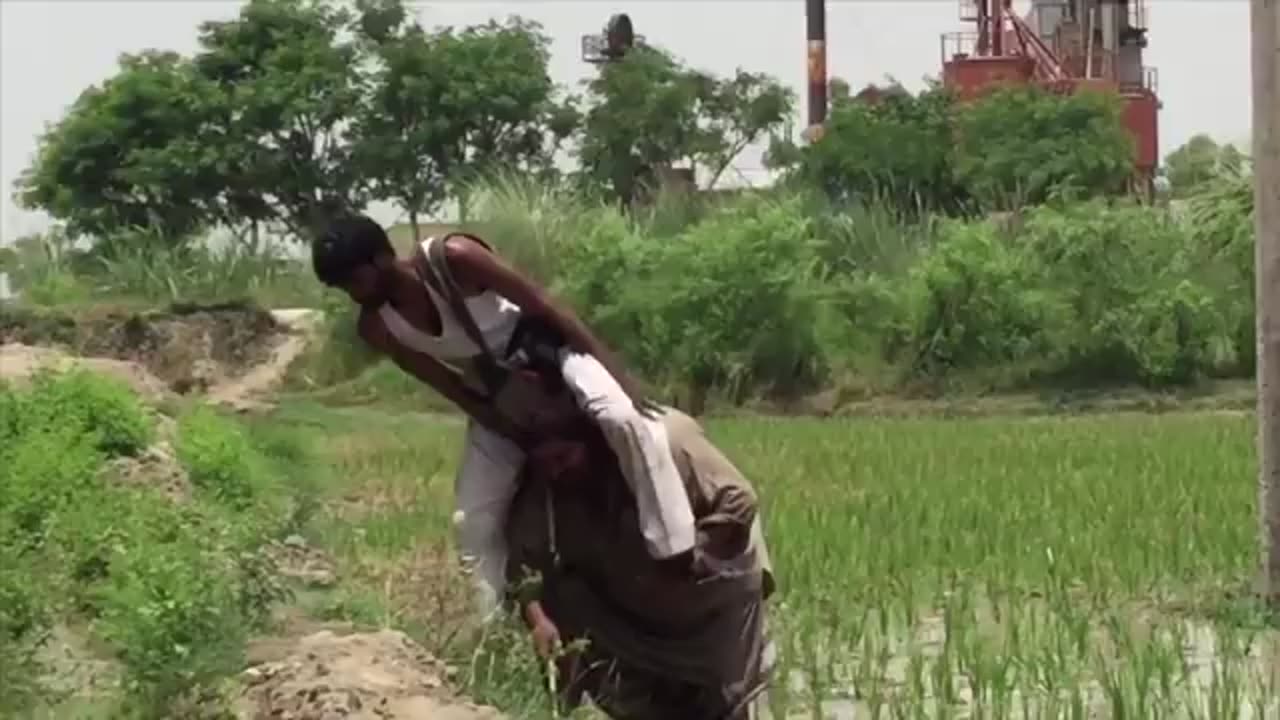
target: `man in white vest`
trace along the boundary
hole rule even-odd
[[[531,438],[578,412],[592,419],[618,457],[640,515],[639,529],[651,557],[679,566],[689,563],[695,543],[693,515],[671,455],[666,432],[616,358],[570,310],[541,287],[506,263],[477,237],[460,233],[424,240],[408,257],[398,258],[383,227],[364,215],[339,217],[314,239],[312,265],[320,282],[343,290],[360,308],[357,333],[370,346],[393,360],[401,369],[438,391],[470,417],[457,483],[455,522],[461,555],[475,569],[481,611],[487,614],[496,607],[504,586],[506,547],[502,530]]]

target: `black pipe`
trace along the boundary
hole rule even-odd
[[[828,98],[826,64],[826,29],[825,0],[806,0],[807,40],[808,80],[808,123],[811,127],[822,125],[826,119]]]

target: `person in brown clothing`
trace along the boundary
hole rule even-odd
[[[753,717],[756,697],[763,691],[768,677],[766,603],[775,586],[757,511],[757,497],[750,483],[710,441],[696,421],[677,411],[666,409],[661,419],[669,434],[671,451],[695,514],[697,535],[694,551],[676,564],[647,554],[639,529],[634,499],[604,438],[590,425],[576,429],[571,440],[549,441],[531,455],[508,518],[508,586],[542,657],[554,660],[559,700],[568,708],[576,707],[585,695],[616,720],[743,720]]]

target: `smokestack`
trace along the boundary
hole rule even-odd
[[[825,0],[806,0],[807,40],[808,80],[808,122],[811,131],[825,123],[827,112],[826,32]]]

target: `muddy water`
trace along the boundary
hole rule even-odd
[[[1275,720],[1280,717],[1280,632],[1270,630],[1251,632],[1231,630],[1223,636],[1209,623],[1182,621],[1163,630],[1149,642],[1180,651],[1170,694],[1161,691],[1156,672],[1142,672],[1143,661],[1116,651],[1114,667],[1121,673],[1131,672],[1129,683],[1121,683],[1127,695],[1133,696],[1134,678],[1148,678],[1152,685],[1148,697],[1156,698],[1155,707],[1145,712],[1172,719]],[[877,710],[865,698],[868,689],[852,681],[826,688],[817,714],[803,699],[813,695],[805,674],[797,669],[784,674],[792,703],[784,719],[819,718],[826,720],[862,720],[866,718],[919,718],[1036,720],[1069,716],[1067,702],[1057,704],[1057,711],[1047,708],[1043,691],[1011,690],[998,707],[976,705],[968,678],[957,672],[951,678],[957,700],[947,705],[928,689],[923,693],[911,688],[912,657],[925,660],[927,685],[933,686],[931,662],[942,656],[947,636],[942,618],[928,618],[919,623],[912,637],[897,640],[880,677],[868,685],[879,685],[883,700]],[[1085,718],[1137,717],[1132,706],[1127,713],[1116,712],[1106,686],[1092,678],[1078,686]],[[836,677],[854,677],[859,660],[834,663]],[[767,697],[761,704],[760,718],[784,720],[769,710]],[[1088,669],[1093,675],[1100,663],[1092,663]],[[1234,692],[1238,702],[1229,702]]]

